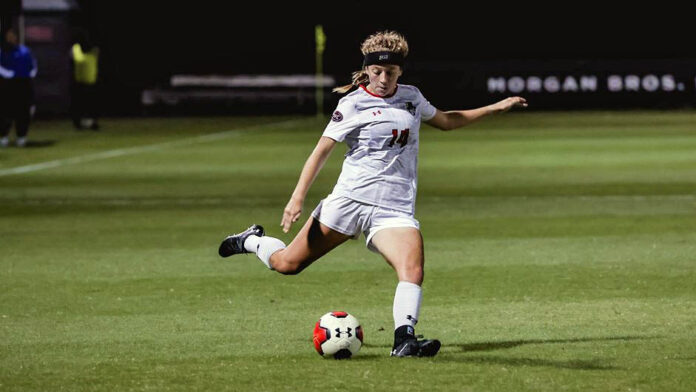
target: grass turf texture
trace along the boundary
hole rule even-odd
[[[448,134],[425,127],[421,131],[420,179],[417,211],[426,245],[426,275],[419,333],[442,339],[444,347],[435,359],[389,359],[392,334],[391,308],[396,276],[380,257],[365,250],[363,239],[343,245],[297,276],[287,277],[266,270],[253,255],[221,260],[216,253],[220,239],[255,222],[265,225],[268,233],[290,242],[277,225],[302,166],[325,125],[325,119],[229,118],[103,120],[103,132],[74,132],[67,122],[37,122],[29,134],[37,148],[0,150],[0,171],[58,159],[57,167],[0,177],[0,390],[385,390],[685,391],[694,389],[696,364],[696,114],[692,112],[599,112],[591,113],[509,113]],[[365,345],[356,357],[348,361],[323,360],[314,351],[310,340],[314,322],[329,310],[345,310],[357,316],[365,328]],[[339,145],[308,195],[303,220],[336,181],[344,147]],[[234,129],[240,130],[197,139],[191,138]],[[120,150],[122,155],[99,155],[108,150]],[[64,159],[88,156],[83,162]]]

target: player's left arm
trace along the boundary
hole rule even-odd
[[[455,111],[444,111],[436,110],[435,116],[429,120],[425,121],[428,124],[444,131],[457,129],[463,127],[489,115],[507,112],[509,110],[514,107],[528,107],[526,99],[516,96],[510,97],[490,105],[474,109]]]
[[[0,77],[9,79],[14,77],[15,73],[13,70],[6,68],[2,67],[2,65],[0,62]],[[0,53],[1,55],[1,51],[0,49]]]

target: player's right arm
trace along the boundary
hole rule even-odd
[[[285,209],[281,223],[284,232],[287,233],[290,229],[291,225],[298,220],[301,214],[304,201],[309,189],[337,143],[334,139],[324,136],[322,136],[311,154],[305,163],[299,179],[294,191]]]
[[[72,48],[72,57],[74,62],[76,63],[80,63],[85,61],[85,56],[80,45],[81,44],[75,43]]]

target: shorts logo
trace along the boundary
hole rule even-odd
[[[343,116],[341,112],[337,110],[337,111],[334,112],[332,116],[332,121],[337,122],[339,122],[343,120]]]

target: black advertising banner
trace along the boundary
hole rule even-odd
[[[443,107],[458,107],[463,104],[473,106],[481,105],[513,95],[525,96],[530,102],[530,108],[541,109],[570,109],[586,108],[599,109],[622,108],[668,108],[691,107],[696,106],[696,59],[660,60],[623,60],[538,60],[482,61],[449,64],[421,63],[412,64],[414,84],[421,85],[426,96]]]

